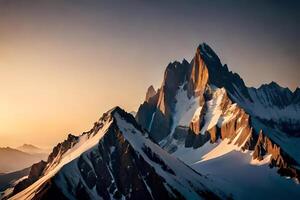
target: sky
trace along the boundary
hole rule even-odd
[[[91,128],[93,124],[104,112],[117,105],[129,111],[137,110],[138,106],[143,102],[147,87],[152,84],[157,88],[161,84],[165,68],[169,62],[185,58],[191,60],[199,43],[205,42],[211,46],[219,56],[223,64],[228,64],[229,69],[240,74],[247,86],[259,87],[261,84],[275,81],[284,87],[289,87],[292,91],[300,85],[299,72],[300,44],[299,40],[300,30],[300,4],[296,1],[245,1],[224,0],[156,1],[115,1],[87,0],[0,0],[0,123],[0,146],[18,146],[24,143],[29,143],[48,148],[65,139],[68,133],[78,134]]]

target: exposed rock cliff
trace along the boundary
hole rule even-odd
[[[39,179],[43,172],[45,168],[47,163],[44,161],[40,161],[40,162],[35,164],[31,166],[30,172],[27,178],[18,183],[14,188],[12,195],[16,194],[21,191],[23,190]]]

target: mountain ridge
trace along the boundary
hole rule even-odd
[[[19,170],[23,169],[30,166],[34,163],[45,158],[45,154],[32,154],[21,151],[20,150],[9,147],[0,147],[0,158],[1,156],[0,165],[0,172],[6,173],[10,173]]]
[[[55,169],[66,157],[62,156],[60,161],[54,165],[47,163],[39,180],[18,193],[15,193],[12,199],[18,199],[19,197],[32,199],[50,199],[54,197],[64,199],[72,199],[76,198],[93,199],[101,197],[105,199],[125,197],[129,199],[159,199],[163,197],[165,199],[224,199],[225,193],[221,192],[213,186],[209,179],[199,174],[175,158],[165,152],[158,146],[154,144],[151,140],[147,139],[147,135],[136,121],[133,116],[127,113],[118,106],[103,115],[98,122],[98,130],[87,133],[83,133],[80,137],[84,136],[88,134],[90,138],[85,139],[83,145],[94,139],[94,143],[91,146],[66,163],[56,170]],[[81,148],[81,146],[76,147],[80,142],[69,148],[75,151]],[[63,154],[73,154],[69,150]],[[33,191],[38,191],[32,197]],[[122,172],[124,178],[118,174]],[[98,138],[99,134],[104,136]],[[107,129],[102,132],[102,128]],[[56,173],[52,174],[53,169]],[[97,189],[91,190],[96,187]]]

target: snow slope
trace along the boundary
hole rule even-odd
[[[88,138],[88,136],[87,135],[83,135],[80,139],[79,143],[78,143],[72,148],[67,151],[63,156],[62,160],[56,165],[49,168],[44,176],[27,188],[19,193],[15,195],[10,199],[15,200],[21,200],[32,199],[34,196],[36,192],[44,183],[55,175],[63,166],[77,158],[83,153],[87,151],[97,145],[102,136],[104,135],[107,129],[110,125],[110,122],[107,122],[99,131],[98,133]]]
[[[223,188],[223,190],[233,194],[233,198],[239,200],[266,199],[280,200],[285,199],[288,194],[290,200],[295,200],[299,199],[300,193],[300,185],[295,182],[294,180],[279,176],[276,168],[271,168],[268,166],[270,155],[267,155],[262,161],[254,160],[252,159],[251,152],[247,151],[242,152],[238,146],[231,144],[230,145],[226,139],[213,144],[208,142],[198,149],[180,147],[172,154],[187,164],[200,173],[201,173],[214,180],[215,185]]]
[[[128,148],[134,149],[134,152],[153,168],[156,174],[164,180],[164,188],[175,198],[182,197],[185,199],[206,199],[210,197],[223,199],[228,195],[221,191],[215,184],[212,180],[196,172],[179,160],[166,152],[160,147],[152,142],[142,130],[138,129],[133,123],[127,113],[125,114],[117,108],[109,111],[105,121],[102,121],[103,126],[97,133],[90,135],[85,134],[80,137],[79,142],[65,153],[59,163],[48,168],[44,176],[27,188],[11,198],[20,200],[31,199],[38,193],[46,182],[50,180],[58,187],[65,197],[69,199],[77,199],[75,195],[78,191],[78,184],[81,183],[89,198],[94,199],[102,199],[95,186],[91,187],[90,182],[85,179],[82,174],[87,167],[81,168],[82,164],[86,163],[91,171],[87,172],[97,174],[93,164],[96,160],[91,160],[91,155],[98,152],[102,155],[105,153],[101,146],[105,140],[104,139],[109,134],[117,133],[118,129],[123,136],[117,136],[122,142],[124,136],[124,144],[128,143]],[[113,157],[116,150],[117,146],[109,146],[109,154],[104,156],[109,158],[108,166],[109,172],[108,176],[113,177],[112,184],[118,181],[119,175],[113,168]],[[148,192],[154,196],[153,189],[143,177],[141,177],[147,187]],[[110,198],[113,199],[115,197],[111,194]],[[135,180],[128,180],[129,183]],[[136,188],[130,188],[129,195],[131,190]],[[113,130],[117,132],[107,132]],[[122,199],[126,198],[123,194]],[[128,164],[128,170],[131,168]],[[85,162],[79,161],[83,159]],[[118,142],[114,140],[113,142]]]
[[[214,88],[213,99],[207,102],[207,111],[205,115],[205,123],[200,132],[200,134],[203,134],[208,130],[215,126],[218,122],[218,121],[222,114],[222,109],[221,111],[220,105],[226,92],[224,88],[218,88],[212,87]]]
[[[198,97],[194,97],[188,98],[187,92],[188,91],[184,89],[184,85],[182,85],[178,90],[175,98],[176,98],[175,112],[173,116],[173,127],[171,130],[172,133],[176,127],[177,126],[189,126],[190,121],[192,120],[194,116],[196,111],[199,112],[201,111],[201,108],[199,108],[199,102],[200,98]]]
[[[196,171],[203,173],[209,177],[220,181],[216,181],[217,185],[222,187],[225,190],[234,190],[234,195],[235,199],[247,200],[258,199],[267,199],[280,200],[288,198],[288,199],[295,200],[299,199],[300,193],[300,185],[291,179],[287,179],[278,175],[276,168],[270,169],[266,161],[268,160],[268,156],[262,161],[253,163],[250,153],[243,153],[235,150],[219,157],[202,162],[197,162],[191,165]]]

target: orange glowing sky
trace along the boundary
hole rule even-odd
[[[65,138],[68,133],[78,134],[91,128],[93,123],[106,111],[114,106],[118,105],[129,111],[136,110],[143,100],[147,87],[151,84],[158,88],[162,80],[164,69],[170,61],[192,58],[195,49],[200,42],[207,42],[218,53],[223,63],[227,63],[230,69],[240,74],[248,86],[256,86],[274,80],[280,84],[293,90],[299,85],[299,70],[297,62],[299,57],[299,41],[292,41],[293,37],[299,35],[299,29],[287,31],[293,24],[283,25],[277,24],[276,32],[266,22],[271,19],[277,22],[291,18],[288,23],[300,21],[290,12],[281,12],[283,16],[273,18],[272,12],[256,10],[257,16],[249,11],[249,16],[243,16],[238,19],[228,7],[217,7],[208,3],[207,8],[217,9],[204,12],[197,12],[202,5],[163,5],[135,3],[136,4],[117,5],[96,3],[86,4],[82,1],[69,1],[50,3],[46,1],[0,1],[0,89],[1,93],[0,104],[0,146],[17,146],[25,143],[29,143],[48,148]],[[242,15],[243,9],[248,10],[249,6],[241,5],[238,15]],[[254,17],[266,20],[261,22],[255,22]],[[226,16],[219,16],[218,8]],[[265,17],[260,14],[267,13]]]

